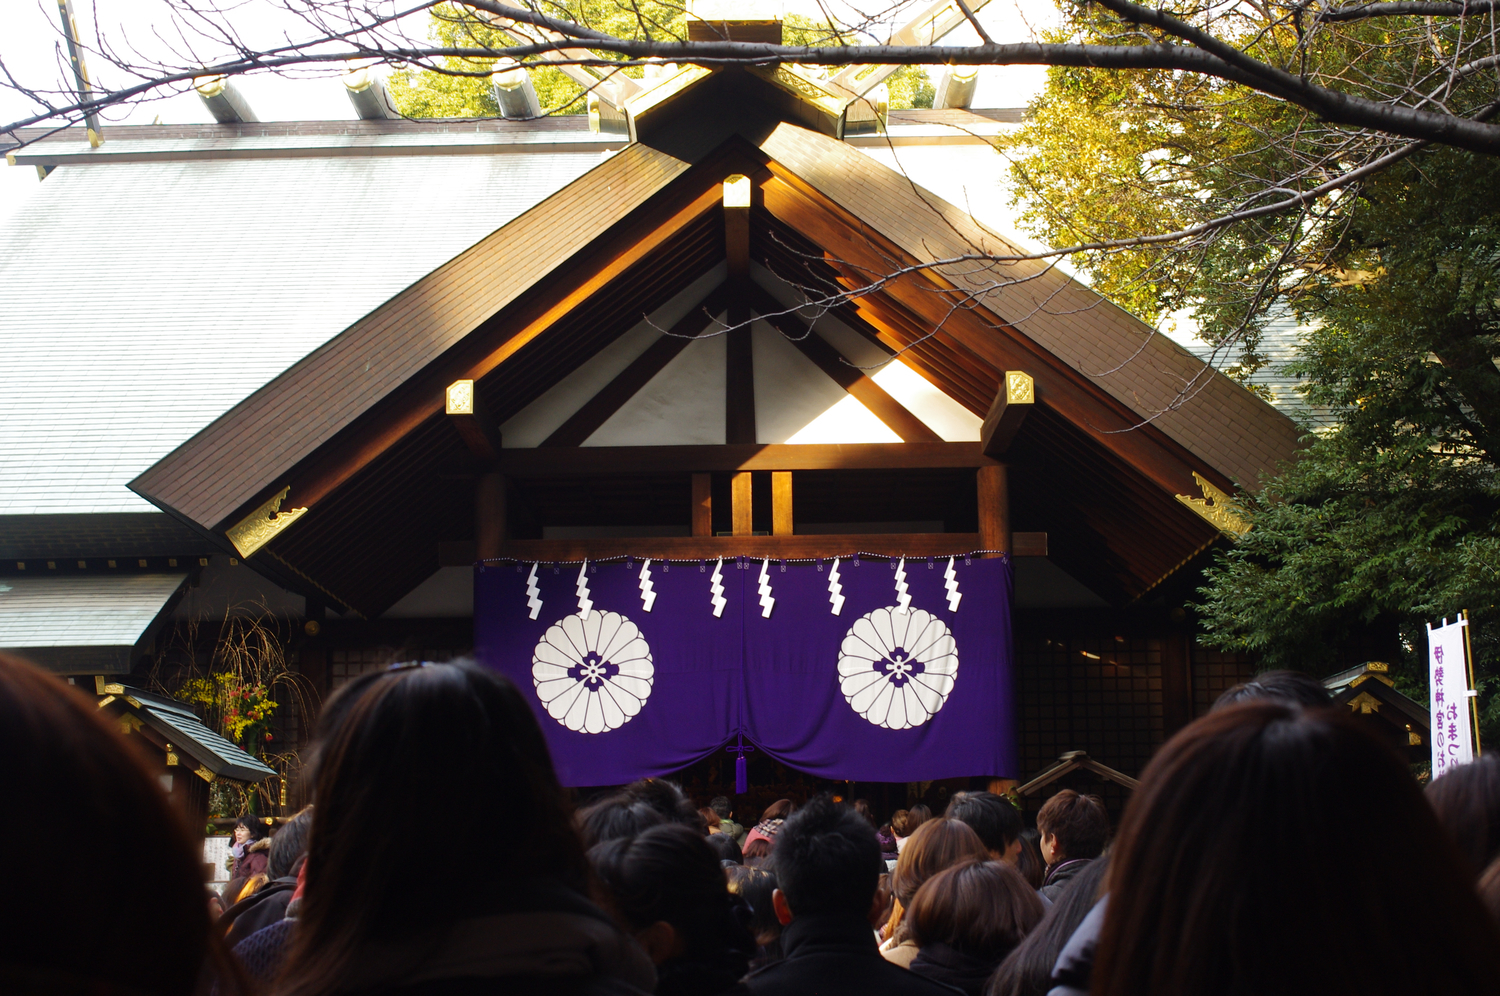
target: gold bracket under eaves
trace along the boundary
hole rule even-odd
[[[278,510],[290,491],[289,486],[257,508],[237,524],[226,531],[226,535],[244,558],[248,558],[309,510],[305,507],[292,509],[284,512]]]
[[[1233,507],[1231,497],[1195,471],[1192,475],[1202,492],[1203,498],[1195,498],[1179,494],[1175,496],[1177,500],[1191,509],[1206,521],[1226,534],[1236,537],[1244,535],[1251,527],[1251,523]]]

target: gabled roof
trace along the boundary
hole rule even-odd
[[[783,281],[857,289],[897,264],[920,268],[837,309],[837,320],[902,361],[972,414],[983,417],[1007,369],[1033,373],[1040,401],[1009,454],[1016,514],[1081,522],[1084,529],[1058,550],[1066,567],[1092,573],[1114,600],[1138,596],[1213,541],[1219,532],[1175,499],[1197,493],[1199,478],[1225,490],[1252,480],[1295,452],[1297,431],[1285,417],[1059,271],[1040,264],[921,266],[980,246],[1006,252],[1008,244],[961,212],[832,138],[784,121],[747,74],[726,71],[695,85],[640,126],[642,139],[413,283],[236,406],[131,483],[134,490],[198,528],[219,535],[285,490],[285,507],[310,510],[257,555],[277,562],[343,605],[377,613],[437,568],[436,546],[473,519],[472,491],[432,484],[474,474],[474,463],[443,411],[443,387],[469,377],[497,423],[511,417],[725,259],[720,183],[730,172],[751,175],[757,192],[751,219],[751,255]],[[641,507],[677,502],[677,486],[641,482]]]
[[[120,713],[133,717],[160,735],[173,751],[180,751],[196,762],[196,766],[214,776],[242,782],[256,782],[277,774],[274,770],[207,727],[185,703],[131,686],[110,683],[102,686],[106,697],[101,703]]]
[[[109,576],[13,576],[0,579],[0,646],[61,674],[127,674],[133,666],[132,650],[146,638],[154,623],[167,612],[187,577],[186,573]],[[32,570],[41,570],[43,565],[33,561]]]

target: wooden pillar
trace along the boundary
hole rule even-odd
[[[747,444],[756,442],[752,330],[750,326],[749,217],[751,202],[751,183],[748,177],[736,174],[726,179],[723,186],[729,301],[726,317],[731,330],[727,333],[726,392],[726,444]]]
[[[480,476],[476,491],[476,543],[478,560],[497,559],[501,554],[506,532],[506,486],[504,476],[498,473],[486,473]]]
[[[772,471],[772,534],[778,536],[793,535],[792,473],[788,471]]]
[[[707,473],[696,473],[691,475],[692,485],[692,506],[691,513],[692,537],[708,537],[713,535],[712,510],[712,476]]]
[[[1008,554],[1012,552],[1011,529],[1008,489],[1008,469],[1003,463],[980,467],[977,472],[978,510],[978,522],[981,548],[988,550],[998,551]]]
[[[1162,637],[1161,674],[1164,735],[1169,738],[1193,719],[1192,669],[1191,656],[1193,638],[1189,633],[1169,632]]]
[[[732,535],[737,536],[750,536],[753,532],[752,501],[752,474],[748,472],[740,472],[733,475],[731,482],[731,505]]]

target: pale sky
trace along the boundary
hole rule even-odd
[[[56,0],[4,0],[0,8],[0,57],[19,80],[51,86],[63,78],[56,52],[59,40]],[[118,49],[132,49],[181,63],[170,54],[183,48],[174,34],[164,0],[74,0],[74,9],[85,44],[92,44],[96,22],[104,38]],[[262,120],[307,120],[350,119],[355,116],[337,76],[323,74],[293,78],[263,74],[239,78],[237,85]],[[252,43],[269,45],[287,36],[304,37],[308,27],[268,0],[202,0],[228,10],[231,21]],[[978,15],[996,41],[1024,41],[1057,20],[1053,0],[992,0]],[[974,107],[1013,107],[1025,105],[1044,83],[1045,71],[1042,67],[1007,67],[982,70]],[[104,122],[143,123],[192,123],[212,120],[196,95],[191,91],[108,112]],[[6,167],[0,164],[0,226],[40,183],[33,166]],[[0,88],[0,123],[16,120],[34,110],[24,98]],[[123,76],[96,57],[88,60],[92,79],[105,86],[125,83]],[[973,44],[979,39],[967,25],[949,35],[945,44]],[[784,8],[819,17],[816,0],[792,0]],[[199,52],[205,62],[217,53]]]

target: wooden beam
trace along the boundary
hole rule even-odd
[[[777,536],[789,536],[793,534],[793,512],[792,473],[788,471],[773,471],[772,476],[772,535]]]
[[[493,559],[500,556],[503,543],[507,532],[506,483],[503,475],[496,473],[487,473],[480,476],[476,489],[476,553],[479,560]]]
[[[486,462],[495,461],[501,449],[501,436],[498,426],[491,417],[476,390],[474,380],[464,379],[450,384],[445,391],[445,412],[462,437],[467,447],[476,458]]]
[[[731,507],[732,532],[735,537],[751,536],[753,528],[752,473],[748,471],[733,474],[731,482]]]
[[[1023,371],[1006,371],[999,389],[986,416],[981,431],[981,449],[986,455],[998,458],[1006,452],[1024,420],[1033,408],[1035,400],[1035,386],[1032,378]]]
[[[589,400],[562,425],[540,444],[546,447],[578,447],[636,394],[691,342],[693,337],[700,335],[727,306],[728,296],[726,286],[721,284],[710,292],[681,319]]]
[[[1160,667],[1163,709],[1164,736],[1170,737],[1193,720],[1191,647],[1192,636],[1180,633],[1168,633],[1162,638]]]
[[[733,282],[747,281],[750,273],[749,240],[749,220],[752,186],[750,178],[741,174],[735,174],[725,180],[722,186],[725,223],[726,247],[729,279]]]
[[[1013,557],[1048,557],[1048,532],[1012,532],[1011,537],[1012,547],[1011,552]]]
[[[616,474],[823,470],[963,468],[994,466],[998,463],[980,453],[976,442],[928,443],[786,444],[651,446],[505,449],[500,455],[499,469],[510,477],[589,476]]]
[[[850,364],[840,352],[794,315],[779,313],[786,311],[769,293],[758,287],[752,291],[752,303],[763,319],[774,327],[827,375],[858,400],[905,442],[942,442],[941,437],[857,367]]]
[[[977,475],[979,532],[982,549],[1008,553],[1012,551],[1007,469],[1002,463],[978,468]]]
[[[707,473],[694,473],[691,478],[692,490],[692,536],[697,537],[709,537],[713,536],[712,519],[712,475]]]
[[[981,547],[978,533],[923,533],[917,534],[820,535],[717,537],[632,537],[577,540],[507,540],[503,556],[524,561],[561,562],[629,556],[680,560],[730,558],[737,556],[801,559],[844,557],[860,552],[890,556],[925,557],[961,556]]]

